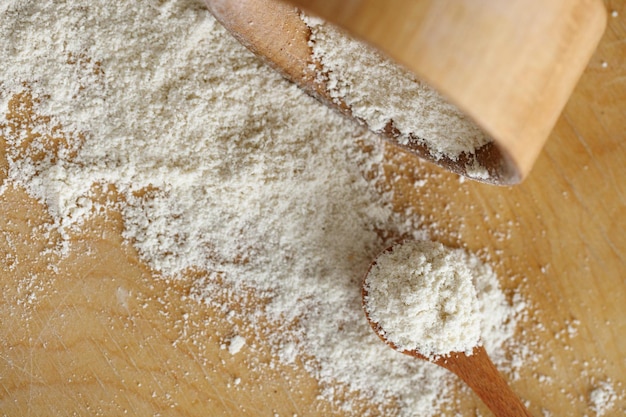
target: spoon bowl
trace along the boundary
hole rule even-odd
[[[417,350],[409,350],[401,349],[386,337],[384,329],[370,317],[367,306],[368,294],[366,279],[363,279],[362,288],[362,301],[366,317],[372,328],[382,341],[398,352],[411,356],[415,358],[428,361],[444,368],[454,373],[470,387],[493,413],[497,417],[533,417],[519,398],[514,392],[492,362],[483,346],[475,346],[471,353],[459,352],[451,352],[446,355],[439,355],[431,358],[424,355]],[[364,277],[366,278],[377,261],[373,261]],[[393,250],[388,248],[384,253]]]

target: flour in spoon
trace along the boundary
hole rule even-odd
[[[378,256],[367,275],[364,286],[367,295],[364,299],[364,305],[370,320],[379,326],[381,335],[401,351],[416,351],[431,360],[454,352],[461,352],[471,355],[473,348],[480,344],[481,322],[479,304],[473,280],[485,280],[478,270],[472,270],[466,253],[460,249],[450,249],[439,243],[428,241],[410,241],[395,245]]]
[[[52,219],[49,229],[62,235],[61,254],[72,250],[71,231],[80,230],[85,220],[102,212],[105,204],[122,214],[124,235],[157,277],[174,280],[192,271],[204,271],[194,282],[189,300],[236,312],[240,299],[252,298],[251,309],[238,318],[242,337],[244,327],[269,344],[277,362],[298,363],[321,382],[321,396],[349,415],[361,415],[340,393],[347,390],[351,396],[372,403],[372,414],[382,414],[378,406],[398,416],[438,415],[440,405],[450,400],[450,377],[445,370],[398,354],[379,341],[368,326],[361,308],[360,281],[372,258],[398,237],[428,238],[420,228],[419,215],[394,212],[391,193],[376,186],[386,180],[382,165],[386,149],[377,137],[334,113],[289,84],[241,46],[211,18],[200,0],[111,2],[84,0],[4,0],[0,5],[0,123],[0,135],[5,143],[8,168],[1,190],[19,186],[46,205]],[[491,325],[482,339],[501,366],[507,366],[504,344],[515,333],[516,313],[499,288],[496,275],[487,275],[482,292]],[[238,358],[256,353],[239,343],[232,346]],[[118,198],[106,203],[100,198],[101,190],[114,190]],[[281,332],[265,331],[268,322]]]

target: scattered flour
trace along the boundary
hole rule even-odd
[[[609,381],[601,381],[590,391],[589,396],[590,409],[594,412],[597,417],[601,417],[607,415],[608,412],[612,410],[617,397],[614,387]]]
[[[449,385],[449,373],[437,367],[393,352],[373,334],[361,312],[360,280],[373,257],[398,237],[424,239],[417,218],[392,211],[391,196],[375,187],[383,178],[383,146],[373,134],[358,129],[275,74],[239,44],[209,16],[201,0],[177,0],[118,2],[75,0],[3,0],[0,11],[0,137],[5,141],[8,173],[0,191],[20,186],[46,205],[54,221],[48,228],[64,237],[61,255],[73,245],[68,234],[108,203],[123,215],[125,238],[134,245],[143,260],[161,277],[176,278],[191,270],[208,272],[195,282],[192,296],[210,305],[227,296],[235,306],[241,293],[251,293],[261,301],[240,320],[262,333],[260,323],[280,323],[284,332],[261,334],[272,344],[276,357],[290,362],[306,351],[305,367],[322,382],[324,398],[333,401],[340,385],[364,398],[397,404],[396,415],[437,415]],[[514,334],[516,309],[507,303],[494,275],[483,283],[476,283],[479,305],[490,312],[489,331],[483,331],[483,342],[498,362],[506,364],[503,344]],[[103,202],[101,195],[112,190],[115,196]],[[230,340],[233,353],[240,344]],[[350,412],[349,401],[339,404]]]
[[[481,320],[476,289],[472,281],[483,279],[467,264],[467,254],[463,251],[450,249],[439,243],[428,241],[408,241],[394,246],[384,252],[377,258],[365,280],[364,306],[370,320],[378,325],[380,334],[400,350],[416,351],[432,359],[455,352],[472,353],[474,347],[479,345]],[[497,285],[497,281],[490,283]]]
[[[234,335],[229,341],[228,346],[228,350],[231,355],[234,355],[240,352],[243,347],[244,347],[246,343],[246,339],[243,337],[239,335]]]
[[[398,141],[405,145],[416,142],[426,145],[430,154],[437,160],[445,156],[455,161],[462,152],[472,156],[477,149],[491,141],[480,129],[455,106],[451,104],[432,88],[416,79],[414,75],[385,57],[369,46],[351,38],[319,19],[306,16],[301,17],[311,29],[310,44],[315,58],[321,65],[320,76],[326,83],[332,97],[343,102],[350,108],[353,115],[366,123],[369,128],[376,132],[382,132],[390,125],[399,132]]]

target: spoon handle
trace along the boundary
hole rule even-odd
[[[496,417],[533,417],[510,387],[491,361],[484,348],[480,346],[475,348],[472,355],[468,355],[461,353],[453,353],[451,357],[438,359],[436,363],[456,374],[477,394]]]

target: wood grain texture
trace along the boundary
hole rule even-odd
[[[73,237],[75,243],[68,258],[59,260],[47,252],[41,226],[50,220],[44,208],[21,190],[11,189],[0,197],[0,332],[0,415],[15,416],[82,415],[243,416],[306,416],[349,415],[318,398],[320,386],[300,368],[269,368],[269,350],[265,341],[249,335],[249,343],[236,356],[221,348],[235,330],[217,307],[190,302],[188,297],[194,276],[173,283],[154,279],[133,248],[121,239],[122,222],[117,212],[102,213]],[[623,1],[606,1],[607,9],[618,11],[618,17],[609,19],[608,29],[528,179],[518,187],[502,188],[464,181],[389,145],[388,151],[388,186],[394,188],[398,211],[410,207],[424,216],[424,222],[438,240],[451,245],[462,245],[492,260],[505,288],[520,287],[532,313],[521,332],[536,355],[536,362],[528,363],[512,386],[536,416],[546,410],[557,416],[591,415],[589,393],[599,382],[609,380],[623,394],[626,383],[626,175],[626,5]],[[477,398],[460,391],[448,415],[487,413]],[[0,138],[0,179],[7,175],[3,142]],[[623,415],[626,401],[621,397],[609,415]],[[415,183],[427,179],[421,187]]]

